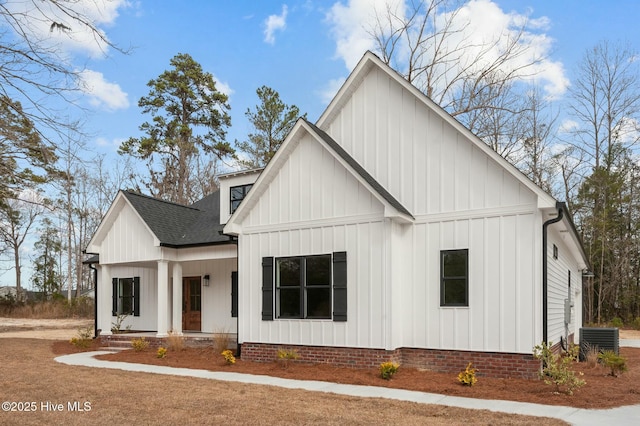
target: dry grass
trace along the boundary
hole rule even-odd
[[[227,330],[219,330],[214,332],[215,337],[214,344],[214,353],[219,354],[226,350],[231,348],[232,342],[231,336]]]
[[[185,340],[183,336],[174,333],[170,331],[166,339],[167,345],[167,349],[174,351],[180,351],[184,350],[185,346]]]
[[[3,301],[0,305],[0,317],[17,318],[32,318],[41,319],[48,318],[52,319],[61,318],[93,318],[94,312],[94,307],[93,300],[89,298],[83,297],[72,299],[70,302],[66,300],[51,300],[40,302],[30,302],[26,303]]]
[[[599,350],[597,346],[593,346],[588,343],[584,343],[584,349],[585,363],[588,368],[594,368],[598,365],[599,355]]]
[[[566,424],[556,420],[496,413],[483,410],[471,410],[370,398],[363,398],[254,385],[198,379],[67,366],[54,362],[49,342],[25,339],[7,339],[2,342],[0,379],[3,385],[0,389],[0,401],[34,401],[39,405],[36,412],[0,412],[0,424],[42,425],[47,424],[83,425],[88,424],[154,424],[158,423],[181,424],[187,419],[190,424],[260,425],[277,424],[369,425],[374,424],[432,425],[451,424],[506,424],[515,425]],[[90,402],[90,412],[68,412],[67,402]],[[65,406],[63,412],[47,412],[40,409],[40,404],[48,401]]]

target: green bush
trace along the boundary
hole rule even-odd
[[[640,317],[636,317],[633,321],[632,323],[632,327],[636,330],[640,330]]]
[[[540,378],[548,385],[554,384],[558,393],[564,389],[565,394],[572,395],[574,390],[584,385],[585,381],[577,377],[575,372],[571,370],[570,365],[576,361],[579,351],[579,346],[573,346],[569,349],[568,353],[563,356],[552,351],[553,342],[546,343],[542,341],[542,344],[535,346],[533,354],[535,358],[542,361],[542,368],[539,374]],[[583,375],[580,371],[577,375]]]
[[[611,326],[613,327],[622,328],[624,325],[624,323],[622,319],[618,317],[614,317],[611,321]]]
[[[93,329],[92,325],[87,327],[78,329],[77,332],[77,336],[71,338],[70,343],[78,348],[82,349],[86,349],[90,347],[92,343]]]
[[[617,354],[611,350],[606,350],[599,354],[598,358],[604,365],[610,369],[610,376],[617,377],[618,373],[621,373],[627,371],[626,358]]]

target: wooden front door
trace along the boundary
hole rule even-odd
[[[183,279],[183,302],[182,325],[183,330],[188,331],[201,331],[201,281],[200,277],[187,277]]]

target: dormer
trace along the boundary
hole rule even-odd
[[[223,224],[227,222],[230,217],[240,204],[259,176],[263,169],[252,169],[224,174],[218,176],[219,181],[220,199],[220,223]]]

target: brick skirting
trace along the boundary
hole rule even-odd
[[[477,376],[505,378],[536,378],[540,367],[540,362],[530,354],[446,350],[408,348],[399,348],[394,350],[359,348],[305,346],[250,343],[244,342],[241,346],[241,359],[259,362],[273,362],[277,357],[278,350],[283,349],[296,351],[299,357],[296,362],[315,363],[324,363],[353,368],[378,368],[381,363],[387,361],[397,362],[402,366],[427,369],[433,371],[457,374],[464,369],[470,361],[477,370]]]

